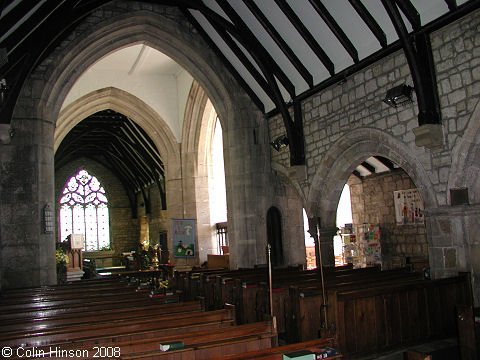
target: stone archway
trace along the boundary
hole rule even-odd
[[[192,217],[197,220],[197,226],[199,254],[200,264],[207,259],[207,254],[214,253],[214,245],[212,241],[214,235],[210,217],[209,184],[209,178],[211,155],[211,147],[215,128],[216,116],[216,112],[212,104],[204,91],[198,82],[194,81],[191,88],[185,112],[184,123],[182,137],[182,160],[184,187],[184,191],[190,201],[184,205],[187,210],[186,216]]]
[[[406,145],[387,133],[371,128],[360,128],[346,134],[330,148],[327,154],[317,168],[316,172],[311,185],[307,200],[307,215],[319,219],[319,227],[322,256],[326,264],[333,265],[333,237],[336,233],[336,226],[335,221],[338,202],[345,183],[348,178],[358,164],[362,162],[368,157],[377,155],[386,157],[405,170],[416,185],[424,201],[425,208],[436,208],[437,204],[428,175],[423,167],[413,155],[411,150]]]
[[[228,71],[196,32],[192,31],[189,23],[178,9],[154,4],[147,10],[138,10],[133,3],[126,3],[121,7],[109,2],[84,19],[75,29],[33,72],[25,82],[12,118],[12,123],[17,135],[9,146],[9,151],[22,156],[10,156],[17,164],[2,181],[6,183],[13,182],[24,188],[34,188],[36,192],[28,195],[29,208],[35,208],[35,215],[24,214],[21,227],[2,224],[2,232],[10,233],[11,243],[2,242],[4,249],[0,263],[3,281],[6,287],[35,286],[55,282],[55,242],[53,234],[42,234],[39,213],[46,203],[54,201],[54,129],[63,101],[77,79],[94,63],[106,55],[118,49],[135,44],[143,43],[164,53],[176,61],[189,72],[201,85],[214,105],[224,128],[225,165],[228,193],[236,195],[227,196],[229,215],[230,252],[234,267],[252,266],[257,260],[255,229],[260,228],[256,217],[260,210],[255,206],[245,206],[245,204],[258,204],[258,199],[264,197],[264,191],[255,181],[258,175],[256,164],[264,162],[267,155],[264,150],[250,157],[249,147],[254,141],[253,136],[245,136],[256,130],[265,131],[266,126],[261,113]],[[10,209],[19,208],[13,196],[3,206]],[[15,268],[14,263],[29,264],[21,269]],[[181,208],[175,204],[169,210],[181,212]],[[181,179],[181,173],[172,174],[172,179]],[[34,252],[25,250],[30,248],[39,250]],[[181,191],[181,180],[176,188]],[[262,169],[264,174],[269,170]]]
[[[448,189],[463,187],[469,188],[469,199],[472,204],[480,204],[480,100],[476,106],[472,114],[462,137],[452,151],[452,165],[450,171],[448,183]]]

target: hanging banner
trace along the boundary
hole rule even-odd
[[[394,191],[394,200],[396,220],[397,225],[406,224],[424,223],[424,218],[423,214],[424,206],[423,201],[417,189],[410,189],[406,190]]]
[[[195,219],[172,219],[173,249],[174,253],[174,257],[181,258],[194,258],[195,254]]]

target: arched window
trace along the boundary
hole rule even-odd
[[[110,247],[108,201],[105,195],[105,191],[96,177],[91,175],[85,170],[80,170],[76,175],[70,178],[63,190],[62,195],[59,201],[60,205],[60,237],[63,242],[70,234],[83,234],[85,239],[84,250],[89,251],[99,250]]]

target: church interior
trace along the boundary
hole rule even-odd
[[[0,0],[0,337],[2,358],[217,359],[480,359],[480,0],[70,0],[54,1]]]

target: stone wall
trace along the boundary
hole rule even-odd
[[[146,213],[146,208],[144,205],[144,200],[139,194],[137,198],[138,205],[138,216],[146,216],[148,220],[149,236],[149,243],[154,245],[159,243],[159,236],[160,232],[167,232],[169,224],[168,219],[168,210],[162,210],[162,207],[159,189],[156,185],[153,185],[144,191],[148,194],[148,198],[150,202],[150,213]],[[138,236],[137,239],[138,242]]]
[[[480,294],[479,275],[471,259],[471,251],[478,248],[478,240],[468,235],[474,232],[472,222],[462,217],[475,213],[480,201],[480,35],[480,11],[476,10],[451,24],[430,34],[441,113],[442,145],[432,148],[416,147],[414,129],[418,127],[418,110],[415,92],[412,103],[396,108],[389,107],[382,101],[388,89],[400,84],[412,85],[410,71],[403,51],[399,51],[346,78],[344,82],[329,87],[303,100],[302,105],[305,142],[307,179],[301,181],[291,178],[291,184],[302,189],[299,193],[305,205],[308,216],[320,218],[320,227],[326,229],[334,226],[336,209],[342,188],[356,166],[371,156],[378,155],[388,158],[404,170],[416,185],[425,203],[427,238],[432,277],[454,276],[458,271],[472,271],[476,293]],[[468,187],[470,204],[461,209],[450,206],[449,191],[457,187]],[[274,166],[283,167],[288,173],[289,161],[288,148],[278,152],[270,150]],[[285,132],[280,115],[269,118],[269,128],[271,139]]]
[[[410,258],[423,258],[428,259],[428,246],[426,238],[426,233],[425,224],[413,224],[397,225],[395,220],[394,191],[416,188],[410,177],[401,169],[390,172],[367,176],[361,180],[354,176],[350,177],[347,183],[350,187],[352,209],[353,225],[359,225],[366,223],[379,224],[381,233],[382,260],[388,265],[393,257]]]

